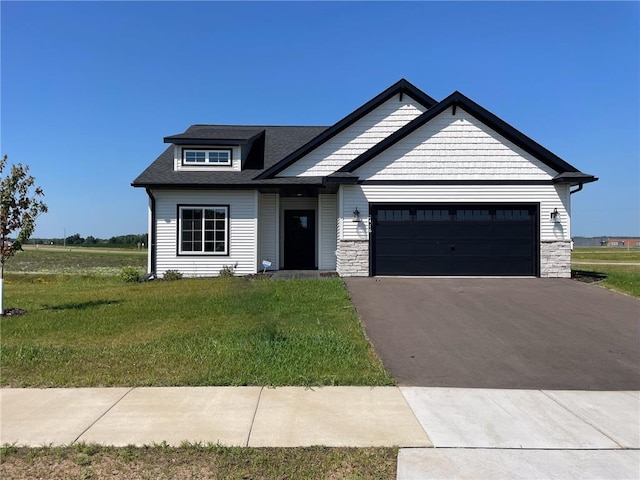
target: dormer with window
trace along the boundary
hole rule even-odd
[[[194,125],[182,134],[165,137],[164,142],[174,144],[174,171],[239,171],[249,168],[260,168],[264,153],[264,129],[253,127],[231,127],[204,125]]]

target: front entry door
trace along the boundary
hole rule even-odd
[[[284,268],[291,270],[315,269],[315,210],[284,210]]]

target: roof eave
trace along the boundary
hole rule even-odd
[[[568,185],[572,186],[595,182],[599,180],[598,178],[592,175],[579,172],[566,172],[557,176],[552,179],[553,184]]]

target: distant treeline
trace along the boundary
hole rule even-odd
[[[85,238],[76,233],[65,238],[33,238],[29,240],[28,244],[61,245],[73,245],[96,246],[112,246],[135,247],[147,247],[148,238],[148,234],[132,234],[115,236],[108,238],[98,238],[90,235]]]

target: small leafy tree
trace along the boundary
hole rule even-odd
[[[47,206],[42,200],[44,193],[40,187],[34,187],[35,178],[28,174],[30,168],[21,164],[11,165],[10,171],[5,174],[5,168],[7,164],[8,158],[5,154],[0,161],[0,279],[0,315],[4,314],[3,299],[4,265],[6,261],[14,255],[16,251],[22,250],[22,244],[28,240],[34,231],[36,218],[42,213],[47,212]]]

